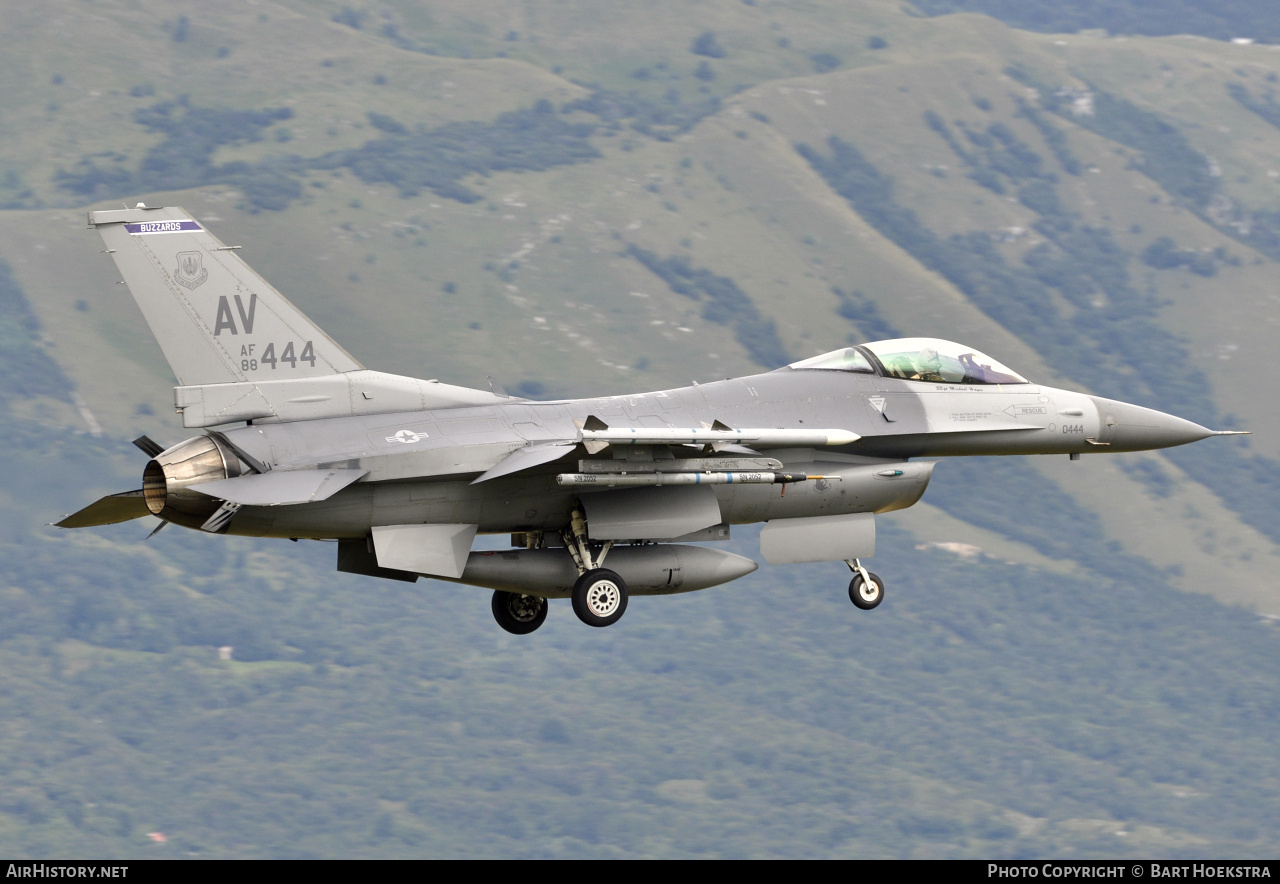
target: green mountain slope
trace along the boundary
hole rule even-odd
[[[976,14],[921,18],[892,3],[639,3],[605,16],[586,4],[386,4],[373,8],[297,0],[232,8],[216,16],[156,3],[56,3],[53,13],[12,9],[3,26],[0,74],[24,88],[0,91],[0,250],[13,309],[0,328],[5,410],[0,654],[13,715],[0,744],[15,796],[0,805],[0,842],[25,855],[190,851],[203,855],[1273,855],[1276,773],[1271,757],[1280,477],[1280,378],[1262,368],[1278,336],[1273,278],[1280,255],[1279,56],[1267,48],[1183,37],[1136,39],[1023,33]],[[765,569],[740,584],[634,609],[608,634],[587,635],[559,608],[532,644],[496,634],[483,592],[430,583],[392,587],[331,572],[331,547],[258,544],[168,530],[144,546],[141,523],[69,534],[40,526],[101,494],[136,486],[142,459],[123,439],[179,440],[167,367],[82,213],[122,201],[184,204],[370,368],[481,386],[489,373],[521,396],[614,394],[759,371],[853,342],[909,333],[969,341],[1030,377],[1256,432],[1162,455],[946,461],[921,505],[887,520],[875,569],[889,580],[889,602],[868,618],[846,604],[839,567]],[[751,531],[734,544],[755,556]]]
[[[1171,2],[1152,2],[1148,0],[1126,0],[1116,1],[1082,0],[1071,4],[1001,0],[917,0],[914,6],[931,15],[959,12],[978,12],[995,17],[1014,27],[1052,33],[1096,29],[1104,29],[1116,34],[1168,35],[1194,34],[1221,40],[1241,38],[1263,40],[1274,43],[1280,36],[1275,18],[1265,6],[1243,0],[1223,3],[1206,0],[1175,0]]]

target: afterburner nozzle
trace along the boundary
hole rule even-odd
[[[241,463],[235,454],[210,436],[196,436],[159,453],[145,467],[143,481],[143,494],[148,510],[154,515],[170,512],[198,516],[208,516],[218,508],[219,502],[213,497],[188,490],[188,486],[210,481],[234,477],[241,475]]]

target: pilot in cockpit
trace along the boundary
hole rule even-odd
[[[906,338],[873,342],[813,357],[790,365],[790,369],[809,370],[836,370],[875,374],[875,368],[862,351],[867,351],[882,365],[885,377],[930,383],[990,385],[1027,384],[1025,379],[985,354],[957,343],[931,338]]]
[[[941,370],[941,361],[937,348],[927,347],[919,351],[916,358],[916,374],[911,378],[932,382],[944,382]]]

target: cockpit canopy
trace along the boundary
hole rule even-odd
[[[926,338],[904,338],[870,343],[835,351],[791,364],[789,368],[797,370],[837,370],[882,375],[887,377],[936,383],[963,384],[1024,384],[1028,381],[1002,364],[974,349],[945,340]]]

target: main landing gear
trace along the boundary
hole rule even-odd
[[[571,596],[573,609],[581,621],[592,627],[606,627],[618,621],[625,612],[628,601],[628,594],[625,582],[616,572],[602,568],[594,568],[583,573],[575,583]]]
[[[501,591],[494,591],[491,606],[496,622],[505,630],[516,635],[528,634],[538,629],[546,619],[548,611],[548,601],[541,597]]]
[[[580,574],[571,593],[573,610],[582,622],[593,627],[606,627],[618,621],[625,612],[628,601],[628,591],[624,580],[615,572],[601,567],[613,545],[613,540],[606,541],[598,548],[594,548],[589,541],[586,522],[581,506],[576,503],[571,513],[570,527],[562,533],[562,538]]]
[[[594,627],[605,627],[617,622],[625,612],[629,600],[625,581],[616,572],[602,568],[595,568],[581,575],[575,583],[571,595],[573,610],[582,622]],[[548,600],[542,597],[503,591],[494,591],[491,606],[494,618],[503,629],[512,634],[525,635],[536,631],[546,621],[549,605]]]
[[[581,506],[576,504],[571,513],[570,526],[560,533],[566,552],[571,556],[579,576],[572,587],[571,599],[574,612],[583,623],[593,627],[605,627],[616,623],[626,611],[629,595],[625,581],[619,574],[602,566],[613,545],[612,539],[596,545],[589,540],[586,523]],[[491,607],[496,621],[505,630],[514,634],[528,634],[538,629],[547,618],[548,600],[542,597],[495,590]],[[540,532],[531,546],[543,547]]]
[[[848,591],[850,600],[856,607],[865,610],[870,610],[878,606],[884,598],[884,585],[882,580],[876,575],[867,571],[860,563],[858,559],[845,561],[854,575],[850,583]]]

